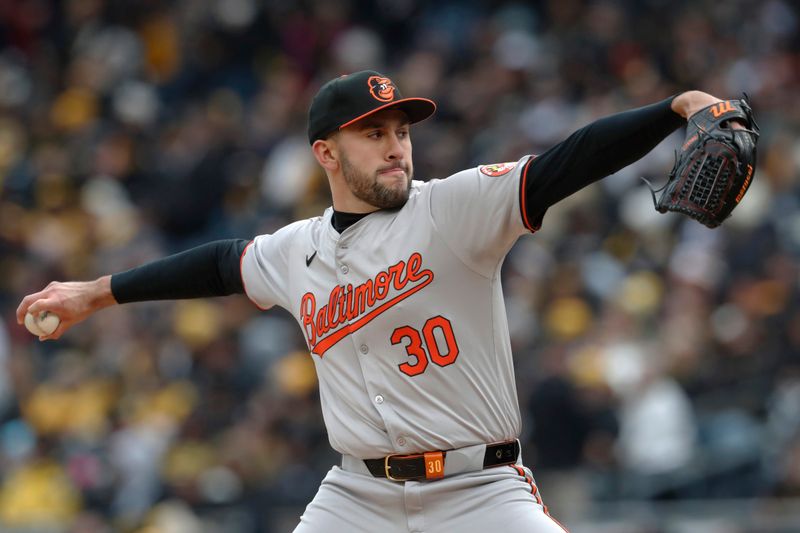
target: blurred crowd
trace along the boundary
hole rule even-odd
[[[2,531],[171,533],[188,532],[277,533],[290,530],[337,456],[330,448],[320,413],[313,363],[293,317],[279,310],[261,312],[244,297],[133,304],[106,309],[55,342],[40,342],[16,324],[14,312],[21,298],[55,280],[87,280],[219,238],[250,238],[320,212],[331,203],[325,178],[311,156],[305,135],[307,105],[322,82],[343,73],[372,67],[393,77],[405,95],[428,96],[438,102],[438,115],[414,128],[416,179],[443,178],[461,169],[541,152],[595,118],[696,88],[727,99],[749,94],[762,132],[756,177],[746,198],[723,227],[712,231],[679,215],[657,215],[642,177],[663,184],[682,134],[679,130],[642,160],[551,208],[539,233],[520,239],[506,260],[503,273],[524,426],[523,452],[554,515],[567,525],[606,501],[800,497],[800,104],[800,9],[791,0],[653,0],[425,1],[93,0],[17,0],[0,3],[0,523]]]

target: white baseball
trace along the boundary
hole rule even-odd
[[[27,313],[25,316],[24,323],[26,327],[33,335],[40,336],[45,334],[39,329],[35,319],[31,313]]]
[[[60,323],[60,318],[55,314],[48,311],[43,311],[36,317],[30,313],[26,314],[24,322],[27,329],[33,334],[37,336],[43,336],[52,334],[56,330]]]

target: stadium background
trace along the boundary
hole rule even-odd
[[[681,217],[656,215],[640,176],[663,183],[681,134],[676,133],[643,160],[551,209],[540,234],[520,240],[505,262],[504,275],[524,426],[523,449],[553,513],[574,532],[786,532],[800,529],[800,312],[798,297],[800,125],[800,14],[794,1],[557,0],[530,2],[209,0],[205,1],[21,0],[0,2],[0,530],[5,532],[272,533],[290,531],[329,466],[336,462],[322,423],[312,365],[298,326],[282,311],[261,313],[243,297],[123,306],[103,311],[56,342],[40,343],[16,324],[13,313],[21,297],[53,280],[88,279],[214,239],[256,235],[320,212],[329,203],[327,184],[310,156],[304,131],[307,104],[322,81],[367,66],[391,74],[406,95],[428,95],[440,103],[436,118],[413,129],[417,178],[441,177],[477,164],[507,161],[541,151],[594,118],[695,87],[725,98],[750,94],[762,132],[757,179],[733,218],[713,232]]]

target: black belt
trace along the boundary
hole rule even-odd
[[[436,451],[410,455],[390,455],[383,458],[363,460],[373,477],[386,478],[396,481],[404,481],[432,479],[437,479],[444,476],[444,464],[446,459],[447,451]],[[520,451],[519,440],[514,440],[500,443],[487,445],[483,462],[483,468],[512,464],[516,462]]]

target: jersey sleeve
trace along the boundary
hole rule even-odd
[[[261,309],[268,309],[276,305],[284,306],[288,299],[286,289],[288,248],[290,241],[284,228],[273,234],[260,235],[249,243],[242,254],[240,263],[241,275],[245,293],[252,302]]]
[[[524,214],[524,198],[522,194],[526,173],[532,157],[526,156],[516,162],[484,165],[457,173],[445,179],[432,183],[430,197],[430,214],[436,229],[455,254],[468,266],[482,275],[492,276],[500,262],[520,235],[538,230],[538,226],[531,224]]]

